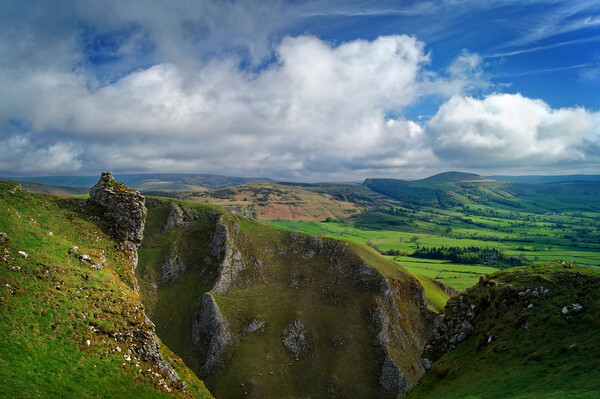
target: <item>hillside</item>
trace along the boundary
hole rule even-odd
[[[317,221],[329,218],[340,220],[347,218],[360,212],[367,205],[379,200],[379,195],[365,188],[369,193],[360,192],[357,196],[356,188],[361,186],[338,185],[319,185],[261,182],[248,184],[216,190],[197,192],[183,192],[175,193],[157,192],[156,195],[173,197],[187,201],[217,205],[231,212],[259,220],[274,220]]]
[[[519,176],[501,175],[488,176],[489,178],[494,180],[534,184],[549,183],[564,182],[581,181],[585,182],[596,181],[600,181],[600,175],[523,175]]]
[[[134,275],[136,238],[132,231],[105,217],[127,207],[114,202],[114,210],[108,211],[97,203],[23,192],[16,183],[0,182],[0,283],[2,290],[0,301],[0,397],[12,398],[115,397],[124,398],[211,397],[201,381],[167,347],[160,345],[151,322],[147,319],[137,291]],[[137,198],[136,193],[124,187],[114,186],[115,194],[127,201]],[[131,219],[125,218],[134,226],[141,227]]]
[[[161,338],[202,378],[217,397],[228,398],[246,397],[388,398],[396,396],[415,384],[424,371],[420,358],[421,350],[428,336],[433,315],[426,304],[429,299],[433,308],[449,298],[440,286],[427,279],[428,293],[424,292],[420,282],[401,267],[383,258],[367,247],[273,228],[208,205],[149,199],[147,224],[137,274],[143,300]]]
[[[598,398],[600,394],[600,270],[559,261],[555,263],[512,269],[481,278],[478,284],[448,302],[444,313],[436,319],[434,334],[436,338],[426,346],[423,356],[426,364],[433,364],[417,387],[409,393],[408,398]]]
[[[114,177],[118,180],[124,182],[127,186],[140,191],[195,191],[207,189],[217,189],[239,185],[252,182],[265,181],[270,180],[265,178],[253,178],[203,174],[165,173],[141,174],[120,174],[116,173]],[[33,183],[65,187],[90,188],[97,182],[97,175],[90,176],[44,176],[11,178],[9,179],[25,183]]]

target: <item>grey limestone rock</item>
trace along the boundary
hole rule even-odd
[[[311,348],[311,344],[308,338],[308,333],[303,322],[295,318],[294,317],[282,330],[282,342],[284,346],[291,354],[295,359],[302,355],[308,353]]]
[[[103,172],[99,181],[90,191],[90,196],[87,203],[99,207],[104,213],[103,217],[113,224],[113,231],[116,237],[120,240],[133,242],[137,247],[141,244],[147,211],[145,205],[145,197],[135,190],[128,188],[122,183],[116,182],[113,177],[111,172]]]
[[[166,362],[160,352],[160,344],[159,344],[155,334],[151,331],[147,331],[142,335],[144,336],[141,347],[139,347],[137,352],[140,356],[141,360],[146,361],[155,362],[166,378],[173,386],[180,390],[186,391],[186,384],[180,378],[178,374],[171,365]]]
[[[405,395],[408,390],[412,386],[410,382],[396,363],[390,358],[389,354],[387,354],[383,364],[383,366],[379,382],[385,392],[393,397],[401,397]]]
[[[167,282],[172,281],[178,278],[187,268],[178,254],[178,250],[177,246],[173,243],[168,257],[162,265],[161,267],[162,273],[162,281]]]
[[[219,216],[216,225],[215,231],[213,234],[211,242],[211,252],[213,256],[221,258],[218,267],[218,277],[211,291],[216,294],[222,295],[227,292],[236,279],[240,271],[245,269],[241,254],[237,249],[227,227],[223,222],[222,216]]]
[[[169,214],[166,222],[163,228],[163,233],[175,227],[187,225],[195,219],[185,208],[178,204],[174,202],[170,202],[169,207]]]
[[[252,321],[244,330],[245,335],[246,334],[250,334],[259,331],[264,330],[265,326],[266,326],[266,322],[264,319],[256,318],[252,320]]]
[[[194,320],[192,327],[192,345],[195,351],[200,353],[200,358],[205,360],[202,369],[202,373],[209,374],[225,361],[228,353],[228,349],[233,341],[233,334],[231,333],[229,323],[220,310],[213,296],[208,293],[204,293],[202,299],[202,304]]]

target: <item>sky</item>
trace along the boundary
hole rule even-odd
[[[120,173],[184,172],[263,177],[295,181],[359,181],[368,177],[420,178],[444,171],[455,170],[484,174],[600,174],[600,0],[456,0],[398,1],[320,0],[316,1],[104,0],[20,1],[0,0],[0,176],[88,175],[107,170]]]

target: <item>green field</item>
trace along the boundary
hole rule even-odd
[[[382,230],[363,228],[340,222],[300,222],[276,220],[266,223],[280,228],[365,244],[383,253],[390,250],[402,251],[402,256],[389,257],[403,266],[413,273],[437,279],[461,291],[474,284],[481,274],[490,274],[499,268],[483,265],[468,265],[430,259],[423,259],[407,256],[419,248],[443,247],[477,247],[498,249],[506,255],[524,259],[533,263],[547,262],[559,259],[589,266],[600,266],[600,251],[598,244],[575,242],[564,237],[573,233],[574,223],[596,226],[598,215],[588,213],[582,216],[562,215],[549,215],[520,212],[518,218],[514,212],[500,210],[495,211],[488,207],[479,206],[477,212],[481,215],[474,217],[459,217],[460,212],[455,211],[426,209],[418,211],[415,221],[431,232],[400,231],[402,225],[396,230]],[[464,228],[465,220],[472,220],[475,224]],[[492,215],[487,218],[484,214]]]

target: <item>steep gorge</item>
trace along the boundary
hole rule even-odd
[[[152,199],[147,200],[148,215],[137,274],[143,301],[161,339],[172,349],[203,379],[215,397],[321,397],[388,398],[402,396],[424,373],[421,357],[422,347],[429,338],[434,314],[428,309],[420,282],[406,271],[363,246],[275,229],[210,206]]]

